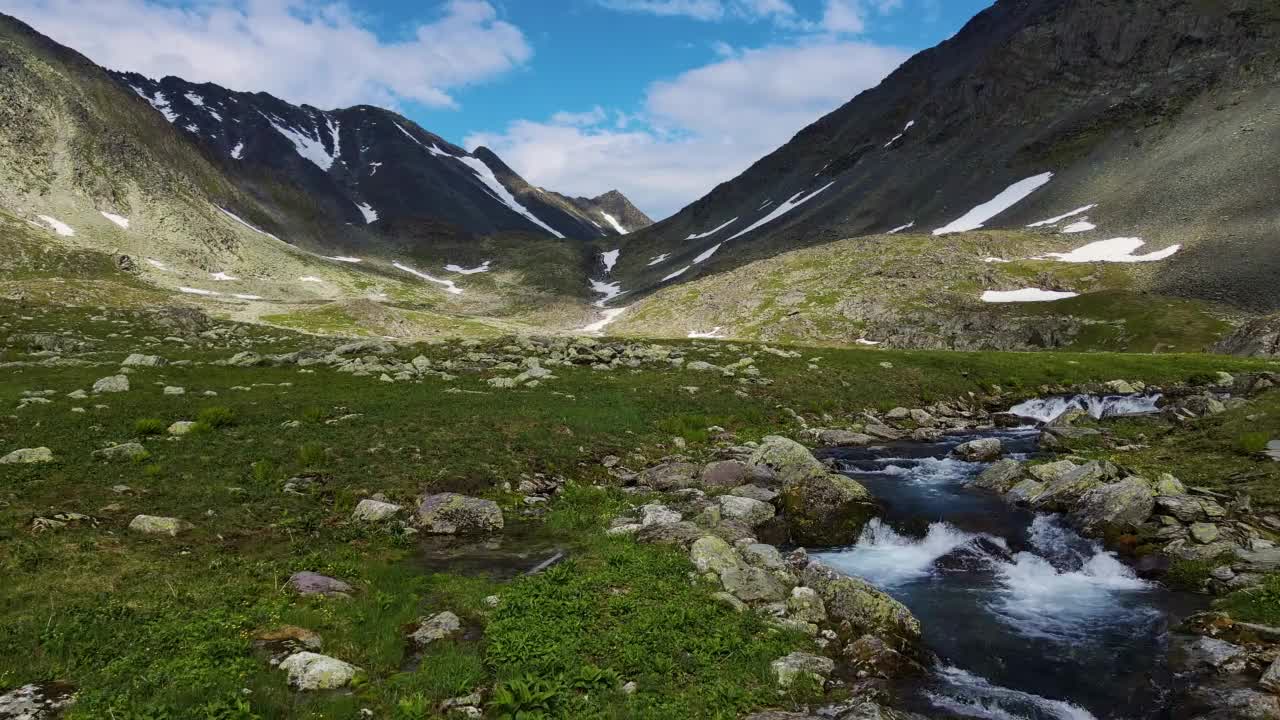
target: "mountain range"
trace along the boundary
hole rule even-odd
[[[637,335],[688,335],[924,347],[1203,349],[1249,318],[1280,310],[1278,218],[1270,190],[1280,178],[1273,150],[1280,142],[1280,12],[1270,0],[1000,0],[939,46],[919,53],[882,82],[799,132],[791,141],[679,212],[655,225],[616,190],[588,199],[533,186],[483,146],[469,153],[390,110],[367,106],[325,111],[256,93],[103,69],[12,18],[0,18],[0,180],[0,204],[15,244],[34,243],[32,224],[78,250],[121,255],[143,284],[225,306],[238,316],[333,329],[379,317],[373,332],[400,334],[481,327],[487,331],[587,329]]]

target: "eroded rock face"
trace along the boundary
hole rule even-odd
[[[504,526],[503,514],[496,502],[453,493],[440,493],[425,496],[417,509],[415,521],[424,531],[434,534],[488,534],[502,530]]]

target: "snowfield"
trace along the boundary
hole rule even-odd
[[[519,202],[496,177],[493,172],[483,161],[473,157],[460,157],[455,158],[470,167],[480,181],[492,191],[495,197],[513,211],[523,216],[535,224],[545,229],[556,237],[562,238],[566,237],[539,219]]]
[[[776,207],[771,213],[729,238],[730,241],[748,233],[775,220],[807,202],[834,185],[834,181],[807,195],[802,191]],[[802,200],[801,195],[805,195]]]
[[[697,256],[693,261],[693,264],[699,264],[711,257],[722,247],[723,243],[720,243],[713,246]]]
[[[398,262],[394,262],[393,266],[403,271],[430,282],[444,286],[447,293],[458,295],[463,294],[463,290],[457,286],[452,280],[439,279]]]
[[[706,332],[692,331],[688,333],[687,338],[694,339],[718,339],[724,337],[721,326],[716,326],[711,330]]]
[[[611,273],[614,266],[615,266],[620,254],[620,249],[616,249],[602,253],[601,257],[606,273]]]
[[[1090,243],[1067,253],[1049,253],[1041,259],[1055,259],[1063,262],[1074,263],[1104,262],[1123,263],[1153,262],[1165,259],[1177,253],[1181,249],[1181,245],[1173,245],[1161,250],[1143,255],[1134,255],[1133,252],[1146,243],[1141,238],[1125,238],[1121,237]]]
[[[915,225],[914,220],[904,225],[899,226],[890,230],[886,234],[892,235],[913,228]]]
[[[590,283],[593,292],[605,296],[593,303],[597,307],[603,308],[608,302],[624,293],[619,282],[606,282],[601,280],[591,279]]]
[[[991,200],[977,206],[961,217],[945,226],[934,230],[933,234],[937,236],[980,229],[984,224],[1023,200],[1052,179],[1054,174],[1049,172],[1028,178],[1012,185]]]
[[[988,303],[1043,302],[1047,302],[1077,297],[1078,293],[1070,292],[1050,291],[1032,288],[1010,291],[987,291],[982,294],[981,301]]]
[[[366,203],[356,203],[356,207],[360,210],[365,220],[366,224],[372,224],[378,220],[379,216],[376,210],[372,208],[372,206]]]
[[[653,266],[662,263],[670,257],[670,253],[663,253],[659,255],[650,259],[647,266]]]
[[[68,237],[75,235],[75,231],[70,226],[55,218],[45,215],[36,216],[58,235]]]
[[[575,332],[590,334],[597,334],[602,332],[604,328],[615,320],[629,308],[619,308],[603,310],[601,319],[579,329]]]
[[[1097,207],[1097,204],[1092,204],[1078,208],[1062,215],[1033,223],[1026,227],[1033,228],[1056,225],[1065,220],[1087,212]]]
[[[333,121],[325,116],[326,126],[331,134],[334,150],[332,154],[326,150],[318,131],[314,136],[308,131],[304,131],[281,124],[285,121],[267,115],[259,110],[259,114],[271,124],[273,128],[292,143],[299,155],[313,163],[326,172],[331,168],[339,152],[338,135],[338,127]]]
[[[689,235],[685,240],[696,240],[709,237],[724,229],[738,220],[738,216],[711,230],[701,233]]]
[[[260,229],[249,223],[235,214],[228,210],[219,206],[215,206],[222,212],[229,217],[245,227],[255,232],[260,234],[282,242],[279,237]]]
[[[119,215],[102,211],[100,211],[100,214],[109,221],[122,228],[123,229],[128,229],[130,224],[129,219]]]
[[[1072,234],[1093,231],[1097,226],[1088,221],[1087,217],[1082,220],[1069,224],[1062,229],[1062,234]]]
[[[225,272],[219,272],[211,274],[211,279],[218,281],[235,281],[240,279]]]
[[[604,218],[618,233],[623,235],[628,234],[628,230],[620,224],[616,218],[608,213],[601,211],[601,214]]]

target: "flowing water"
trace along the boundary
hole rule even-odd
[[[1164,664],[1169,619],[1199,609],[1198,599],[1170,593],[1137,577],[1125,564],[1097,544],[1076,534],[1058,517],[1010,507],[993,494],[964,487],[987,466],[948,458],[954,445],[978,437],[1000,437],[1018,458],[1035,451],[1036,430],[1028,428],[949,437],[940,443],[901,443],[881,448],[838,449],[825,454],[836,459],[842,471],[864,483],[885,505],[884,515],[869,524],[857,546],[815,554],[841,571],[868,579],[904,602],[922,620],[927,647],[939,657],[931,677],[906,689],[908,706],[919,711],[998,720],[1146,719],[1163,717],[1163,697],[1169,681]],[[1072,400],[1026,407],[1023,411],[1049,415],[1055,407],[1080,407]],[[1106,415],[1109,404],[1085,401],[1083,407]],[[1109,407],[1134,407],[1139,401],[1128,399]]]

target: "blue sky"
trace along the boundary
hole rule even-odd
[[[656,219],[672,213],[789,139],[795,132],[882,79],[908,55],[947,39],[992,0],[0,0],[0,7],[108,67],[217,83],[240,90],[260,90],[327,109],[366,102],[395,108],[446,139],[469,148],[485,143],[534,184],[569,193],[592,195],[617,187]]]

